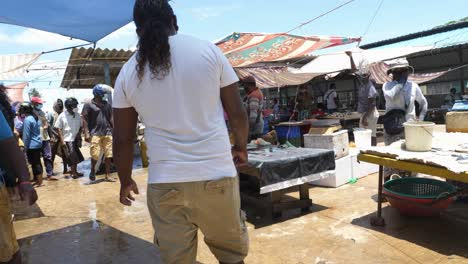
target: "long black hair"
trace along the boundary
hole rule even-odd
[[[12,128],[13,130],[14,123],[15,113],[12,109],[11,102],[5,90],[7,88],[1,84],[0,85],[0,110],[3,114],[11,129]]]
[[[172,8],[169,3],[169,0],[136,0],[135,3],[133,13],[134,22],[136,26],[139,39],[138,46],[138,51],[136,57],[138,63],[137,68],[138,76],[141,81],[143,77],[146,64],[148,63],[152,78],[163,79],[169,72],[172,66],[169,41],[169,37],[173,32],[178,29],[175,16]]]

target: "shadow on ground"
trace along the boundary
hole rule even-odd
[[[252,205],[246,203],[242,203],[242,209],[246,212],[247,218],[247,222],[251,223],[257,229],[262,228],[280,223],[287,221],[305,216],[314,213],[316,213],[329,208],[318,204],[313,204],[308,212],[303,212],[299,209],[294,209],[283,212],[283,216],[276,218],[272,218],[268,210],[262,210]]]
[[[90,221],[83,223],[52,231],[21,239],[19,241],[22,251],[24,264],[37,264],[64,263],[71,264],[112,263],[148,263],[148,259],[153,263],[161,263],[158,251],[153,244],[123,232],[99,222]]]
[[[358,226],[376,231],[389,236],[415,244],[447,256],[457,255],[468,259],[468,241],[467,237],[468,231],[468,205],[464,204],[454,204],[444,213],[439,216],[431,217],[413,217],[400,215],[396,209],[389,206],[383,208],[383,215],[386,222],[386,227],[375,227],[370,225],[370,218],[376,215],[374,213],[354,219],[351,223]]]

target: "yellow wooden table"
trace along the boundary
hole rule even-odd
[[[457,181],[461,182],[468,183],[468,172],[462,173],[455,173],[445,168],[435,166],[411,161],[404,161],[391,158],[374,154],[361,154],[357,157],[359,161],[366,162],[379,165],[378,199],[378,206],[377,213],[376,217],[371,217],[371,224],[378,226],[384,226],[385,222],[382,216],[382,200],[383,196],[382,192],[383,186],[383,167],[392,168],[401,170],[430,175],[437,176],[443,178]]]

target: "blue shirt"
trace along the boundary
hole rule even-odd
[[[33,116],[29,115],[31,116],[26,117],[23,124],[23,139],[24,145],[26,149],[38,149],[42,148],[42,140],[40,135],[40,131],[41,123],[40,119],[36,120]]]
[[[11,129],[9,125],[4,116],[3,112],[0,111],[0,141],[13,137],[13,134]],[[1,167],[0,169],[0,188],[4,183],[4,176],[5,172]]]
[[[13,136],[12,131],[5,118],[3,113],[0,110],[0,141],[3,140],[7,139]]]

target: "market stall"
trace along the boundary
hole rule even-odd
[[[241,185],[242,199],[247,202],[253,203],[264,208],[274,217],[281,216],[282,211],[296,208],[300,208],[304,211],[308,211],[313,201],[309,198],[308,183],[328,176],[327,172],[335,169],[335,165],[334,152],[329,150],[315,149],[291,148],[280,149],[276,147],[266,146],[254,148],[249,150],[249,165],[240,170],[241,176]],[[292,191],[300,191],[300,200],[284,202],[280,197],[286,192]]]
[[[381,147],[373,147],[362,151],[358,158],[361,161],[379,165],[378,200],[377,216],[371,219],[371,224],[381,226],[385,225],[385,221],[382,217],[383,186],[384,174],[384,167],[441,177],[450,180],[461,182],[468,183],[468,154],[466,154],[468,143],[468,134],[462,133],[434,133],[432,147],[431,151],[421,152],[416,152],[408,151],[405,146],[404,141],[397,142],[389,146]]]

